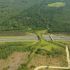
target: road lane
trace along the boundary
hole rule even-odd
[[[33,40],[37,41],[38,40],[36,36],[37,35],[32,34],[31,35],[19,36],[0,36],[0,42],[13,42],[26,41],[33,41]],[[48,36],[50,35],[44,35],[44,37],[43,35],[44,39],[50,41],[51,39],[52,38],[54,40],[61,40],[70,41],[70,36],[63,36],[59,35],[61,36],[53,35]],[[51,38],[49,37],[51,36]]]
[[[29,41],[33,41],[33,40],[37,41],[37,37],[34,35],[28,35],[24,36],[6,36],[2,37],[4,36],[0,37],[0,42],[16,42]]]
[[[68,36],[58,35],[50,34],[51,38],[48,36],[50,35],[44,35],[44,39],[49,40],[51,40],[52,37],[53,40],[61,40],[70,41],[70,36]]]

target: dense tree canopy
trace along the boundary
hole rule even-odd
[[[69,10],[70,4],[69,5],[70,1],[68,0],[55,0],[57,1],[53,0],[16,0],[18,1],[14,0],[13,1],[11,0],[0,0],[0,31],[5,31],[12,30],[16,31],[15,30],[27,31],[32,30],[42,30],[46,29],[47,30],[48,28],[49,32],[70,32],[70,18],[69,20],[70,16],[69,16],[70,14],[70,8]],[[60,3],[61,1],[62,5],[64,2],[65,6],[63,7],[64,6],[57,8],[58,7],[54,7],[52,8],[47,6],[51,4],[51,3],[55,4],[55,2],[59,2]]]

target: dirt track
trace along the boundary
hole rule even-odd
[[[34,70],[47,69],[62,69],[66,70],[70,69],[70,60],[69,53],[68,46],[66,46],[66,52],[67,56],[65,57],[67,57],[68,67],[64,67],[52,66],[39,66],[34,69]]]

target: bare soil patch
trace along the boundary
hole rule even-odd
[[[33,58],[29,64],[28,67],[30,70],[34,70],[34,67],[43,66],[47,65],[47,66],[51,65],[49,66],[67,66],[67,62],[65,57],[61,56],[55,57],[50,57],[46,55],[47,56],[36,54],[34,58],[33,56]],[[52,69],[46,69],[49,70],[54,70]],[[55,69],[58,70],[60,69]],[[42,70],[43,70],[43,69],[42,68]],[[45,69],[44,68],[44,70],[45,70]]]
[[[0,70],[17,70],[20,65],[21,64],[26,62],[28,54],[30,53],[27,52],[14,52],[13,54],[6,59],[4,60],[0,60]]]

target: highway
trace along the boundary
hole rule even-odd
[[[50,37],[54,40],[61,40],[70,41],[70,36],[60,35],[51,34],[49,35],[44,35],[44,39],[49,40],[51,40],[49,36],[52,36]]]
[[[28,41],[33,41],[33,40],[37,41],[38,40],[36,36],[37,35],[31,34],[23,36],[0,36],[0,42],[15,42]],[[61,40],[70,41],[70,36],[66,36],[58,35],[60,36],[56,35],[52,35],[53,34],[49,35],[44,35],[43,38],[48,41],[51,40],[52,37],[53,40]],[[51,36],[51,39],[50,37]]]
[[[0,42],[18,42],[29,41],[33,41],[33,40],[37,41],[37,37],[34,35],[28,35],[24,36],[0,36]]]

